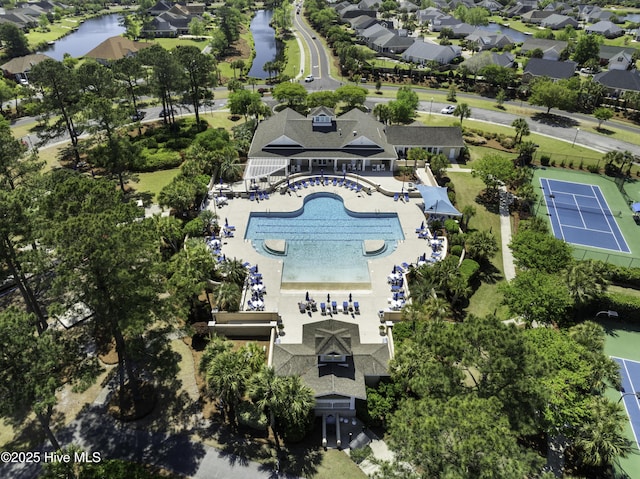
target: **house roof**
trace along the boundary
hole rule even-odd
[[[447,63],[453,59],[461,55],[461,47],[449,45],[446,46],[434,44],[430,42],[416,40],[402,55],[403,59],[415,59],[423,61],[437,61]]]
[[[542,26],[548,26],[552,28],[557,27],[564,26],[570,24],[577,25],[577,21],[571,17],[565,15],[557,14],[552,14],[541,22]]]
[[[390,357],[388,346],[382,343],[362,344],[360,340],[358,325],[332,319],[322,321],[303,325],[303,333],[302,344],[275,344],[273,355],[273,367],[278,375],[300,375],[305,384],[313,389],[316,397],[334,394],[366,399],[365,376],[388,376],[387,366]],[[339,364],[328,362],[319,364],[319,355],[333,353],[347,356],[346,360]]]
[[[571,77],[575,72],[577,63],[572,61],[559,61],[534,58],[530,58],[524,70],[523,74],[528,74],[537,77],[548,77],[554,79],[566,79]]]
[[[521,52],[525,53],[526,52],[540,48],[542,51],[546,51],[550,49],[556,50],[558,54],[564,50],[568,46],[568,42],[564,41],[556,40],[543,39],[533,38],[527,38],[523,44],[521,48]]]
[[[101,60],[117,60],[136,53],[140,50],[152,46],[152,43],[133,41],[125,37],[119,36],[115,36],[109,38],[98,45],[84,56]]]
[[[509,45],[514,43],[513,39],[506,35],[498,33],[492,33],[479,29],[477,29],[465,38],[465,41],[477,43],[480,47],[487,48],[500,47],[505,45]]]
[[[367,15],[360,15],[360,16],[350,19],[350,23],[352,28],[356,30],[360,30],[365,29],[378,22],[376,19]]]
[[[424,201],[424,212],[436,215],[461,216],[463,215],[453,206],[448,197],[447,188],[422,185],[417,185],[417,188],[421,195]]]
[[[600,45],[599,54],[599,59],[607,61],[623,52],[633,56],[633,54],[638,52],[638,49],[631,47],[626,47],[607,45]]]
[[[460,126],[443,127],[415,125],[388,125],[386,129],[387,140],[394,145],[411,146],[422,147],[426,146],[445,147],[464,147],[464,142]]]
[[[309,116],[304,116],[288,108],[259,123],[248,154],[250,164],[256,158],[310,158],[314,159],[323,158],[356,160],[365,158],[370,159],[390,160],[398,157],[395,150],[386,138],[383,125],[370,116],[357,109],[353,109],[338,117],[328,108],[313,111]],[[314,117],[324,117],[324,122],[314,122]]]
[[[609,35],[614,34],[620,34],[623,30],[618,26],[610,21],[600,21],[592,25],[586,27],[585,31],[592,33],[609,34]]]
[[[45,60],[52,58],[44,54],[37,53],[19,57],[17,57],[12,59],[1,66],[2,70],[12,75],[18,74],[30,71],[33,66]]]
[[[593,79],[606,87],[619,90],[633,91],[640,92],[640,72],[637,70],[611,70],[594,75]]]

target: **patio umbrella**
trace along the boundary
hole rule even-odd
[[[392,270],[392,274],[395,274],[397,269],[396,266],[397,265],[394,265]]]
[[[225,226],[228,226],[228,220],[229,219],[225,218]]]
[[[425,223],[424,225],[424,221],[422,221],[421,224],[420,229],[424,229]]]
[[[220,189],[220,194],[222,193],[222,189],[223,181],[221,176],[220,179],[220,183],[219,181]]]
[[[346,170],[343,170],[343,180],[347,179],[346,178]]]
[[[309,293],[307,290],[305,297],[305,300],[308,302],[310,300]]]
[[[349,293],[349,302],[352,302],[352,295],[353,294]]]
[[[330,295],[328,292],[327,297],[327,301],[329,304],[330,300]]]

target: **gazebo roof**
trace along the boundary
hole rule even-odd
[[[424,201],[424,212],[436,215],[459,216],[463,216],[453,205],[449,200],[446,187],[437,187],[421,185],[417,185],[417,188],[421,195]]]

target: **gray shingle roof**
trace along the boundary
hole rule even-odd
[[[299,375],[307,385],[313,389],[316,396],[323,396],[334,394],[366,399],[365,376],[388,376],[387,365],[390,357],[387,344],[361,344],[358,325],[331,319],[304,325],[302,344],[278,344],[274,346],[273,365],[277,375]],[[318,365],[318,355],[333,352],[348,356],[346,362],[339,364],[327,363],[323,365]]]
[[[534,58],[530,58],[524,70],[523,74],[528,74],[532,76],[539,77],[545,76],[554,79],[563,79],[570,78],[575,72],[576,62],[570,61],[557,61]]]
[[[464,142],[460,127],[455,126],[449,127],[423,126],[417,126],[389,125],[386,132],[388,141],[394,145],[411,146],[422,147],[426,146],[439,147],[464,147]]]
[[[352,110],[336,118],[324,126],[313,125],[314,112],[306,117],[290,109],[286,109],[260,123],[255,133],[249,153],[249,158],[305,158],[360,159],[364,158],[375,159],[394,159],[398,156],[385,137],[383,125],[370,116],[357,109]],[[335,116],[331,110],[327,108],[323,110],[327,116]]]
[[[594,76],[594,81],[599,83],[609,88],[615,89],[640,92],[640,72],[637,70],[610,70],[598,74]]]

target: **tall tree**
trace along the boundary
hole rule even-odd
[[[477,261],[487,261],[498,252],[498,247],[496,239],[494,235],[488,231],[484,230],[474,231],[468,234],[465,241],[465,247],[470,258],[471,258]]]
[[[539,78],[532,82],[531,91],[529,102],[533,105],[543,106],[547,108],[547,114],[549,114],[552,108],[568,109],[574,107],[578,92],[569,88],[561,81],[554,81],[546,77],[544,78]]]
[[[44,143],[58,136],[65,131],[69,134],[76,163],[80,161],[80,155],[78,147],[78,138],[79,132],[74,119],[81,109],[79,94],[80,90],[79,80],[75,71],[68,68],[62,63],[51,59],[47,59],[35,65],[31,71],[30,79],[41,91],[45,118],[47,122],[53,118],[53,124],[47,126],[39,135]]]
[[[598,120],[598,125],[597,129],[601,129],[602,123],[612,118],[614,113],[610,108],[604,107],[600,107],[595,109],[593,113],[594,117]]]
[[[216,79],[214,73],[215,63],[213,57],[200,51],[196,46],[178,46],[174,51],[180,64],[183,68],[186,74],[187,80],[187,95],[194,109],[197,124],[200,124],[200,103],[207,89],[214,86]]]
[[[139,111],[138,102],[138,81],[143,75],[143,68],[137,56],[126,56],[112,63],[112,69],[116,79],[123,83],[133,105],[133,114],[137,115]],[[141,128],[139,128],[139,134],[142,134]]]
[[[30,50],[29,51],[28,41],[23,31],[14,24],[8,22],[0,24],[0,39],[4,43],[6,52],[9,57],[12,58],[23,56],[29,54]]]
[[[554,237],[545,231],[538,231],[532,228],[525,228],[520,230],[513,237],[509,246],[513,253],[516,266],[521,269],[536,269],[544,272],[553,273],[558,273],[567,267],[570,263],[572,259],[570,244]]]
[[[461,103],[456,106],[456,107],[453,113],[453,115],[459,117],[460,119],[460,124],[462,125],[464,119],[470,117],[471,115],[471,110],[467,103]]]
[[[583,65],[591,60],[599,61],[599,56],[600,44],[604,41],[600,35],[585,33],[579,36],[574,48],[572,59],[580,65]]]

